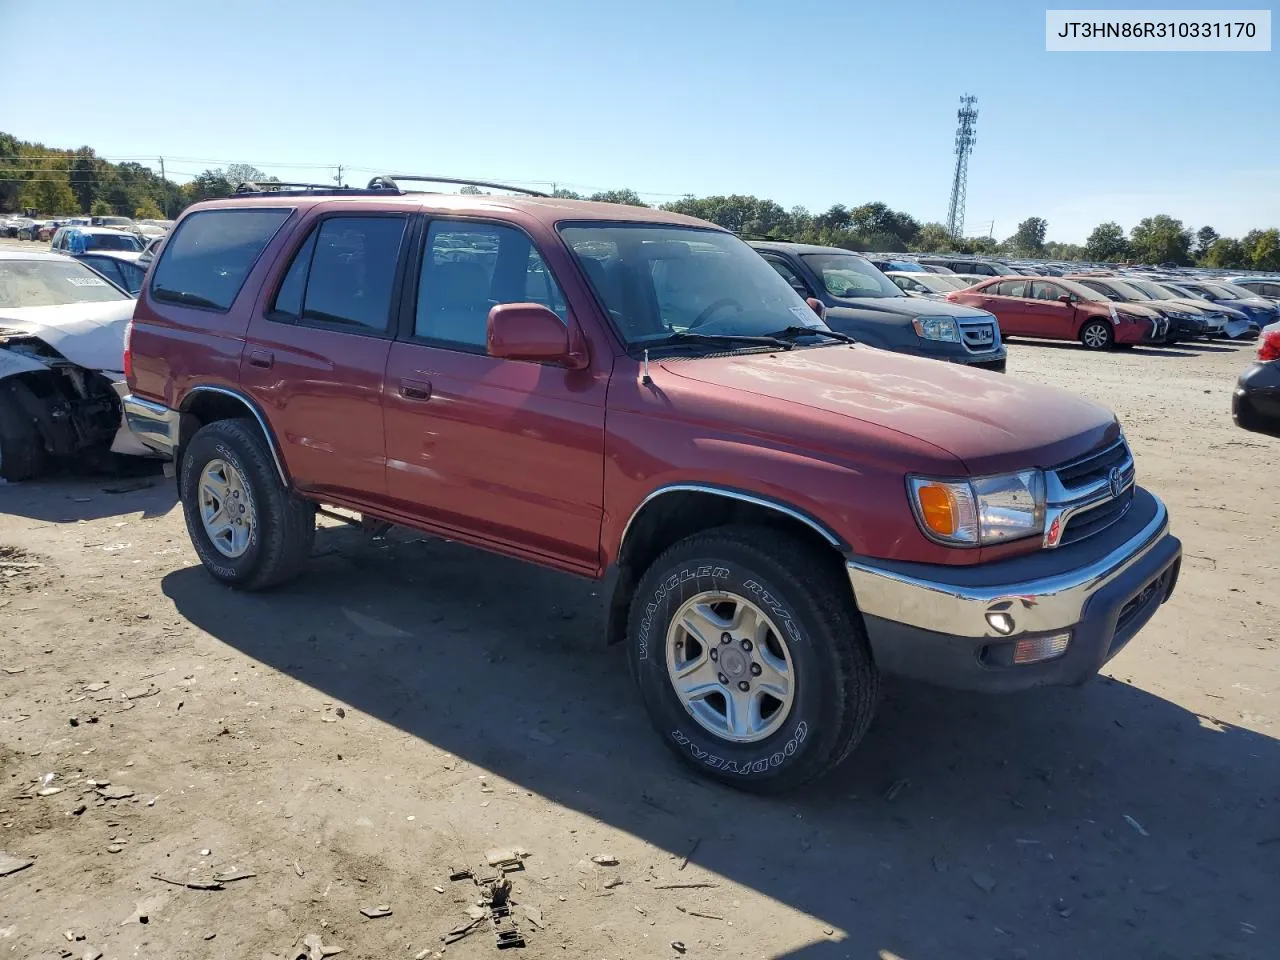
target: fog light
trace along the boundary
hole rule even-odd
[[[1062,634],[1023,639],[1018,641],[1014,646],[1013,661],[1014,665],[1024,665],[1053,659],[1062,655],[1066,650],[1072,635],[1068,632]]]

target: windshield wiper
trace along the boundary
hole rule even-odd
[[[823,336],[846,343],[854,344],[858,342],[856,338],[847,334],[832,330],[798,325],[793,325],[767,334],[768,337],[779,338],[796,338],[802,336]]]
[[[764,346],[788,350],[793,349],[795,343],[770,335],[755,336],[747,335],[702,333],[694,331],[674,331],[669,336],[644,344],[649,347],[675,345],[687,343],[709,343],[750,346]]]
[[[222,310],[222,306],[205,297],[197,294],[163,288],[155,288],[152,294],[155,299],[191,306],[217,309]]]

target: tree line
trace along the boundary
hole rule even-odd
[[[786,239],[862,251],[933,253],[940,252],[1106,262],[1195,264],[1227,269],[1280,270],[1280,229],[1253,229],[1240,238],[1223,237],[1210,225],[1193,230],[1165,213],[1143,219],[1128,233],[1115,221],[1098,225],[1083,246],[1047,240],[1048,223],[1043,217],[1028,217],[1002,242],[991,236],[952,238],[943,223],[920,221],[879,201],[853,206],[838,203],[818,214],[798,205],[787,209],[773,200],[747,195],[696,197],[689,195],[661,205],[661,209],[705,219],[747,237]],[[63,151],[0,133],[0,212],[32,209],[43,215],[86,213],[150,218],[175,217],[189,204],[205,199],[230,196],[242,182],[269,183],[278,180],[245,163],[205,171],[181,186],[136,162],[109,163],[87,146]],[[554,191],[556,197],[648,206],[634,190],[623,188],[583,195],[562,188]]]

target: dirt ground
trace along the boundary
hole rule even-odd
[[[530,854],[514,880],[515,914],[529,945],[505,957],[642,958],[710,958],[1275,958],[1280,947],[1280,595],[1280,507],[1273,492],[1280,442],[1239,432],[1229,421],[1229,393],[1250,349],[1215,345],[1092,356],[1075,347],[1014,344],[1009,375],[1064,386],[1116,408],[1127,428],[1142,482],[1166,498],[1187,554],[1177,595],[1098,680],[1082,688],[991,699],[893,683],[869,737],[838,775],[794,797],[759,800],[699,780],[676,765],[642,716],[619,650],[599,646],[593,585],[410,533],[374,541],[338,525],[323,528],[307,576],[268,595],[240,595],[213,585],[190,550],[172,482],[63,479],[0,488],[0,850],[35,863],[0,879],[0,957],[295,958],[298,939],[312,933],[354,958],[495,957],[496,943],[485,929],[443,950],[441,936],[466,919],[475,886],[449,880],[450,865],[479,863],[489,848],[518,845]],[[237,868],[256,874],[208,891],[162,881],[198,881]],[[367,920],[359,910],[381,904],[391,916]]]

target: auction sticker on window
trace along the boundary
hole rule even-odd
[[[1046,50],[1064,52],[1271,52],[1271,10],[1046,10]]]
[[[107,281],[98,278],[88,277],[67,277],[67,282],[78,287],[107,286]]]

